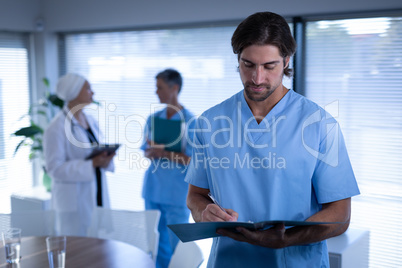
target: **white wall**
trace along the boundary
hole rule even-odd
[[[257,0],[169,0],[0,0],[0,30],[25,31],[35,31],[35,21],[39,18],[43,18],[45,25],[45,30],[50,32],[57,31],[69,31],[129,28],[191,23],[223,21],[238,21],[255,12],[269,10],[280,14],[286,17],[307,15],[349,13],[402,9],[402,1],[398,0],[310,0],[287,0],[279,1]]]
[[[157,0],[44,0],[44,12],[48,29],[52,31],[69,31],[93,29],[103,29],[157,26],[168,24],[175,24],[233,20],[241,20],[254,12],[269,10],[286,16],[339,13],[402,9],[402,1],[398,0],[322,0],[285,0],[279,1],[255,0]]]
[[[42,0],[0,0],[0,31],[6,30],[7,31],[34,31],[34,23],[36,19],[42,16],[43,7],[42,6]]]

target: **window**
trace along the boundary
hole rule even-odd
[[[10,196],[12,193],[32,186],[32,166],[28,156],[30,151],[29,148],[22,148],[14,155],[15,149],[20,141],[20,139],[12,136],[15,131],[21,127],[29,125],[29,118],[21,118],[28,113],[30,103],[29,86],[27,36],[22,34],[8,33],[4,33],[0,32],[0,187],[1,191],[0,200],[0,210],[3,214],[11,212],[10,201]]]
[[[351,160],[360,189],[361,195],[352,199],[352,228],[370,229],[370,267],[402,267],[402,257],[400,253],[402,246],[402,232],[400,228],[402,224],[402,106],[402,17],[386,18],[353,19],[343,20],[308,22],[306,34],[306,96],[324,107],[328,106],[337,107],[332,113],[340,123],[346,142]]]
[[[88,108],[99,118],[101,128],[109,142],[118,142],[124,145],[119,151],[115,160],[116,172],[107,174],[111,198],[111,207],[117,209],[144,209],[141,193],[144,173],[150,163],[139,149],[143,136],[143,125],[148,116],[154,111],[154,106],[161,108],[155,92],[155,75],[160,71],[169,67],[177,69],[183,75],[183,86],[179,99],[181,103],[196,115],[200,115],[203,111],[211,106],[220,102],[242,89],[241,82],[236,71],[236,58],[231,51],[230,38],[234,30],[233,27],[186,29],[74,34],[65,36],[66,66],[66,71],[79,73],[87,77],[95,92],[94,98],[101,102],[101,106]]]
[[[159,102],[155,93],[155,75],[160,71],[169,67],[177,69],[183,76],[183,88],[179,98],[180,102],[197,116],[207,109],[231,96],[241,90],[242,86],[237,69],[237,57],[233,54],[230,41],[235,27],[202,28],[136,31],[72,34],[64,35],[65,55],[61,55],[65,59],[66,72],[77,72],[87,77],[95,92],[94,98],[101,102],[101,106],[88,108],[100,121],[100,126],[109,142],[118,142],[124,144],[123,148],[119,149],[116,161],[116,172],[108,175],[108,179],[111,198],[111,206],[116,209],[144,209],[141,195],[143,176],[149,162],[138,148],[142,140],[143,130],[141,125],[154,110],[155,104],[160,108]]]

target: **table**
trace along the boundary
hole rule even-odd
[[[68,236],[66,250],[66,268],[77,268],[81,267],[90,268],[119,268],[128,267],[155,268],[155,264],[149,255],[134,246],[121,242],[113,240],[108,240],[86,237],[78,237]],[[47,254],[45,237],[22,237],[21,246],[21,259],[18,265],[10,265],[6,263],[4,246],[0,246],[0,267],[36,268],[44,268],[49,267]]]

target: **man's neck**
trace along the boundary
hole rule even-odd
[[[168,120],[170,118],[180,110],[184,109],[182,108],[184,107],[180,104],[181,103],[175,102],[168,104],[167,109],[167,116]]]
[[[255,101],[248,99],[245,93],[244,94],[247,103],[258,124],[260,123],[273,108],[286,94],[289,90],[285,87],[282,85],[276,89],[268,98],[263,101]]]

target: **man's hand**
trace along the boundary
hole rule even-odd
[[[238,213],[236,212],[231,209],[225,209],[225,211],[223,211],[220,207],[215,204],[211,203],[212,204],[208,204],[201,214],[201,220],[202,222],[221,221],[237,221],[238,217]]]
[[[165,145],[156,143],[155,142],[151,140],[147,140],[147,145],[148,143],[149,148],[145,150],[144,155],[146,157],[150,159],[167,158],[169,152],[165,150]]]
[[[191,211],[193,217],[196,223],[197,222],[225,221],[237,221],[238,217],[238,213],[230,209],[224,209],[224,211],[217,205],[211,202],[213,201],[208,197],[209,189],[200,188],[190,184],[187,199],[187,205]]]
[[[216,233],[229,237],[238,241],[245,242],[255,245],[272,248],[281,248],[296,245],[303,245],[317,242],[342,234],[348,227],[350,219],[350,207],[351,198],[346,199],[340,200],[328,203],[322,205],[322,210],[311,216],[307,221],[332,222],[340,222],[336,224],[328,224],[305,226],[298,226],[287,229],[286,230],[284,224],[279,224],[270,229],[266,230],[253,231],[240,227],[236,228],[237,233],[224,229],[218,229]]]
[[[163,149],[159,148],[148,148],[150,149],[146,149],[144,153],[144,156],[150,159],[155,159],[167,157],[167,155],[169,152]]]
[[[230,231],[226,229],[218,229],[217,232],[218,234],[229,237],[235,240],[242,242],[246,242],[254,245],[271,248],[275,248],[276,249],[286,247],[287,243],[285,235],[285,227],[283,223],[278,224],[271,228],[266,230],[262,230],[252,231],[242,227],[237,227],[236,230],[237,232]]]
[[[163,144],[158,144],[153,141],[147,140],[147,142],[149,146],[149,148],[144,151],[144,156],[150,159],[157,159],[162,158],[167,159],[176,163],[184,165],[188,165],[190,163],[191,157],[187,156],[185,153],[168,151],[169,150],[165,150],[165,145]]]

